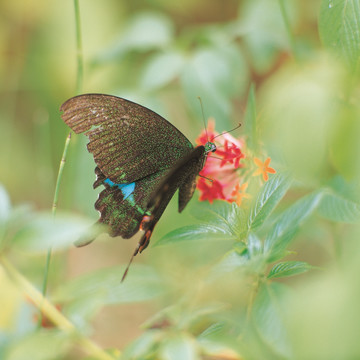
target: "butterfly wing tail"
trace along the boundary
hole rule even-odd
[[[100,233],[106,232],[107,228],[106,230],[105,225],[97,223],[93,224],[87,231],[74,242],[75,247],[82,247],[87,245],[93,242]]]
[[[78,247],[82,247],[88,245],[94,241],[95,239],[95,237],[89,238],[89,236],[85,235],[83,236],[82,236],[77,240],[74,243],[75,246]]]
[[[134,258],[137,254],[142,252],[149,244],[152,233],[157,221],[153,221],[153,217],[149,216],[144,216],[144,217],[140,225],[140,230],[144,230],[144,234],[142,236],[135,249],[123,274],[121,281],[122,282],[124,281],[128,273],[131,264]]]

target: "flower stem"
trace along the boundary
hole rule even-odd
[[[297,53],[296,46],[292,30],[290,26],[290,22],[286,11],[285,6],[284,0],[279,0],[279,4],[280,6],[281,12],[286,29],[288,36],[290,44],[293,54],[296,60],[298,58]]]
[[[60,329],[70,334],[75,335],[76,342],[81,347],[84,352],[101,360],[114,360],[114,358],[105,352],[96,344],[79,333],[74,325],[48,300],[20,273],[18,271],[3,255],[0,259],[0,264],[13,282],[19,287],[26,297],[30,299],[33,304],[42,309],[42,311],[49,320]]]
[[[77,63],[77,70],[76,93],[78,94],[81,92],[83,79],[83,63],[82,44],[81,35],[80,12],[79,0],[74,0],[74,5],[75,19],[76,29]],[[55,217],[57,207],[59,190],[64,167],[66,160],[67,151],[70,143],[71,135],[71,131],[66,138],[62,157],[60,162],[58,174],[55,189],[53,202],[52,209],[52,213]],[[49,272],[52,252],[52,248],[49,248],[47,254],[43,280],[42,293],[44,297],[46,296]],[[42,309],[40,305],[40,311],[38,327],[41,323],[42,314]]]
[[[74,0],[75,21],[76,29],[76,36],[77,58],[77,73],[76,90],[76,94],[80,94],[82,90],[83,76],[84,69],[83,64],[82,38],[81,33],[80,11],[79,0]]]
[[[71,137],[71,133],[70,132],[66,139],[65,143],[62,157],[60,162],[58,174],[55,188],[52,209],[52,214],[55,218],[58,199],[58,195],[64,167],[66,159],[67,152]],[[45,299],[47,289],[48,279],[51,259],[52,251],[49,247],[47,254],[42,288],[42,294]],[[40,313],[39,312],[38,328],[40,328],[42,319],[42,315],[43,309],[40,303],[39,309]]]
[[[53,216],[55,216],[57,207],[59,190],[62,177],[63,171],[65,165],[67,153],[69,145],[71,138],[71,131],[66,138],[63,152],[59,167],[54,196],[52,208],[52,212]]]

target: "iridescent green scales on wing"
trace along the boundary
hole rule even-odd
[[[84,133],[89,137],[88,149],[93,155],[96,163],[94,189],[101,185],[105,187],[100,193],[94,207],[101,213],[99,222],[108,225],[110,235],[130,238],[140,229],[144,231],[135,254],[146,247],[150,239],[153,229],[175,192],[179,189],[179,212],[183,210],[193,195],[197,176],[204,164],[206,154],[217,148],[212,143],[194,148],[187,138],[170,123],[159,115],[140,105],[118,97],[100,94],[86,94],[69,99],[61,107],[63,121],[77,133]]]

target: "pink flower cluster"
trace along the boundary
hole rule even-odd
[[[197,182],[197,187],[200,192],[200,201],[208,200],[211,204],[216,199],[221,199],[241,205],[243,199],[251,196],[245,192],[248,186],[244,176],[240,176],[239,169],[245,168],[245,164],[242,160],[246,158],[244,153],[245,143],[243,139],[238,139],[227,133],[220,136],[215,139],[217,149],[214,154],[209,154],[204,167],[200,173]],[[218,134],[215,130],[215,121],[210,118],[206,132],[204,129],[195,142],[199,145],[204,145]],[[256,171],[252,174],[254,176],[262,174],[264,181],[268,180],[268,173],[275,173],[274,169],[269,167],[270,157],[264,163],[255,157],[253,160],[257,167]]]

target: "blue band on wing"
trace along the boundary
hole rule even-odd
[[[112,187],[112,186],[117,185],[113,182],[108,178],[107,177],[104,181],[104,183],[105,183]]]
[[[135,186],[135,182],[124,184],[117,184],[113,182],[109,179],[108,178],[104,180],[104,183],[108,184],[111,187],[117,186],[122,192],[123,196],[124,196],[124,200],[128,197],[134,192]]]

